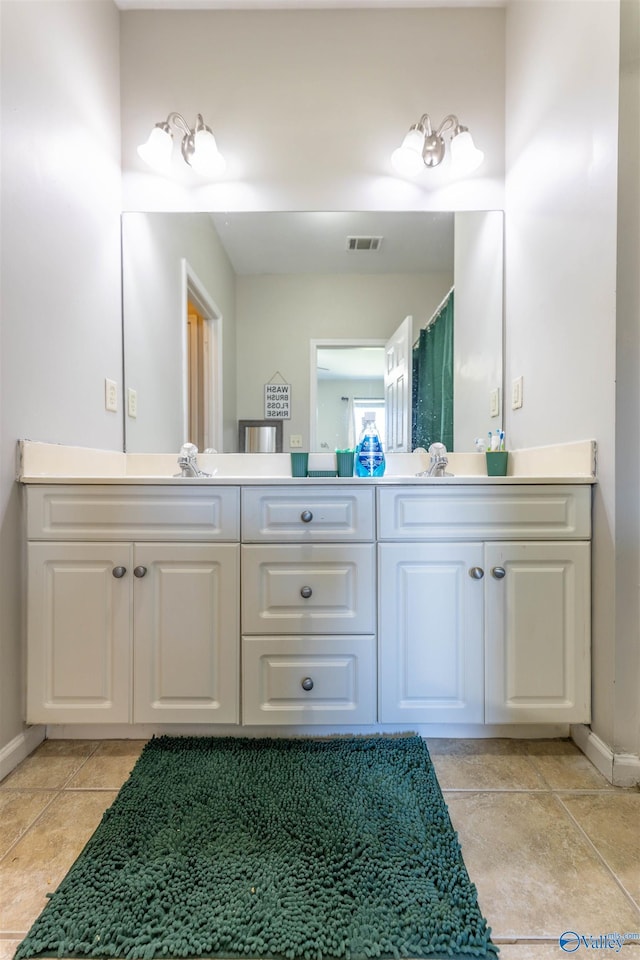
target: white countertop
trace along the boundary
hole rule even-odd
[[[596,443],[592,440],[510,451],[508,477],[487,477],[485,455],[476,453],[449,453],[447,470],[453,476],[437,477],[419,477],[415,475],[428,467],[428,457],[422,453],[388,455],[385,474],[382,478],[338,477],[290,477],[290,454],[201,454],[198,458],[199,468],[214,475],[200,478],[178,477],[177,454],[132,454],[26,440],[20,440],[17,446],[17,481],[26,484],[79,484],[214,485],[360,485],[364,484],[438,486],[455,485],[556,484],[561,483],[592,484],[596,482]],[[334,454],[309,455],[309,470],[335,469]]]

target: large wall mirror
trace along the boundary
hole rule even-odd
[[[238,451],[238,422],[265,419],[265,389],[268,384],[288,384],[288,418],[283,420],[283,450],[289,450],[292,436],[306,449],[330,450],[348,436],[335,425],[368,400],[382,402],[385,345],[408,316],[415,346],[454,289],[452,365],[453,450],[472,451],[474,438],[502,425],[503,252],[503,214],[497,211],[423,213],[393,212],[124,213],[122,218],[124,371],[125,375],[125,449],[129,452],[176,453],[186,438],[219,452]],[[366,352],[369,346],[377,348],[381,368],[373,376]],[[127,391],[136,391],[131,407],[127,402]]]

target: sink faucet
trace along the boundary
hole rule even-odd
[[[428,469],[417,474],[415,476],[437,477],[452,476],[445,471],[448,462],[447,453],[445,445],[439,442],[431,444],[428,450],[430,457],[430,463]]]
[[[178,465],[181,471],[176,477],[189,478],[195,478],[210,477],[212,475],[199,469],[197,461],[198,447],[191,443],[185,443],[181,449],[178,458]]]

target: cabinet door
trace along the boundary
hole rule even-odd
[[[587,542],[515,542],[486,545],[486,616],[485,639],[486,687],[486,722],[588,722],[590,717],[590,548]]]
[[[380,721],[389,723],[412,722],[483,722],[483,591],[482,568],[483,552],[481,544],[413,543],[392,543],[379,545],[380,645]]]
[[[134,722],[238,722],[239,596],[239,546],[235,544],[134,544]]]
[[[64,543],[51,542],[28,544],[27,669],[27,723],[128,722],[130,685],[132,549],[130,544],[114,543]]]

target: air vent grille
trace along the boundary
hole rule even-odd
[[[383,239],[382,236],[347,236],[347,250],[355,252],[375,252],[379,250]]]

